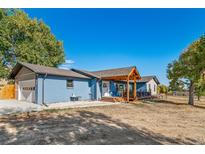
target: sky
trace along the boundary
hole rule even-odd
[[[205,9],[22,9],[32,18],[36,17],[43,20],[46,24],[50,26],[52,32],[58,40],[62,40],[64,44],[64,48],[66,57],[66,63],[64,67],[69,65],[69,67],[88,70],[92,71],[106,69],[131,66],[136,66],[141,76],[156,75],[161,83],[168,85],[169,81],[166,76],[167,65],[174,60],[177,59],[181,52],[188,47],[188,45],[205,33]]]

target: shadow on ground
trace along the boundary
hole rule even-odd
[[[179,144],[192,144],[197,141],[190,140],[186,141],[186,142],[176,138],[171,138],[158,134],[146,129],[141,130],[121,122],[119,120],[115,120],[108,116],[104,114],[100,113],[96,113],[84,110],[69,114],[69,112],[58,114],[55,112],[51,113],[47,112],[30,114],[30,117],[25,118],[25,116],[16,118],[15,116],[5,117],[0,119],[0,144],[38,144],[85,144],[92,145],[107,144],[118,145],[123,144],[127,145],[128,144]],[[53,115],[48,117],[48,114]]]

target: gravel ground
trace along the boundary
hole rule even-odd
[[[183,104],[175,104],[173,103],[161,101],[158,103],[122,104],[105,106],[56,110],[55,109],[51,110],[31,113],[30,115],[22,114],[7,116],[1,116],[0,121],[0,144],[90,144],[110,144],[114,145],[119,144],[173,144],[205,144],[205,109],[203,108],[195,107]]]

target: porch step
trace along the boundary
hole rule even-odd
[[[108,102],[127,102],[126,98],[118,97],[102,97],[101,101]]]

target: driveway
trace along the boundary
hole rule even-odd
[[[42,110],[42,107],[39,105],[31,103],[23,102],[24,101],[10,100],[0,100],[0,115],[10,114],[15,113],[35,111],[39,111]]]
[[[0,100],[0,115],[5,115],[15,113],[28,112],[35,111],[39,111],[53,109],[58,109],[73,108],[77,108],[92,107],[103,106],[112,105],[116,104],[114,105],[120,104],[118,103],[107,102],[93,101],[85,101],[67,102],[61,102],[49,104],[46,105],[48,105],[47,107],[45,106],[35,104],[21,101],[13,100]]]

